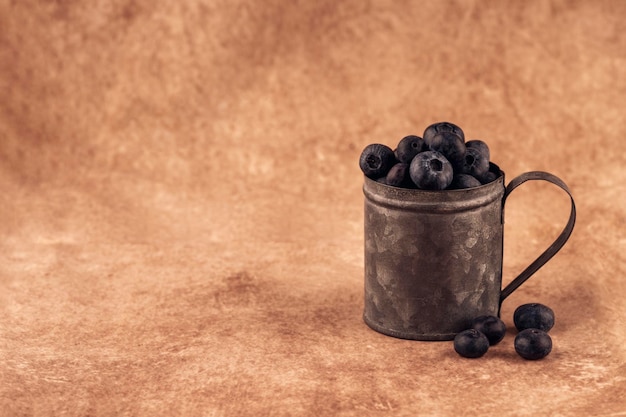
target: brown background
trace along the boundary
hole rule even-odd
[[[0,17],[0,416],[57,416],[470,415],[626,415],[625,186],[626,2],[618,0],[584,1],[175,1],[122,0],[82,2],[1,0]],[[532,301],[546,303],[557,312],[553,353],[543,361],[525,362],[513,352],[514,331],[480,360],[463,360],[448,342],[410,342],[380,335],[363,325],[363,197],[357,159],[365,144],[380,142],[393,146],[406,134],[421,134],[429,123],[442,120],[458,123],[469,138],[485,139],[509,179],[531,169],[553,172],[571,187],[577,202],[578,222],[571,240],[549,264],[503,304],[503,318],[510,328],[514,307]],[[567,195],[552,185],[532,182],[515,191],[507,205],[504,281],[512,279],[557,236],[570,210]]]

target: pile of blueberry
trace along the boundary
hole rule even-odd
[[[359,162],[360,168],[367,177],[388,185],[403,188],[415,188],[429,190],[460,189],[474,187],[491,182],[498,178],[499,173],[490,170],[490,149],[484,141],[475,139],[465,142],[465,135],[461,128],[451,122],[438,122],[427,127],[422,137],[411,135],[402,138],[394,150],[383,144],[370,144],[362,151]]]
[[[552,351],[552,341],[547,332],[554,326],[555,318],[553,310],[543,304],[535,303],[520,305],[515,311],[513,317],[515,326],[519,332],[515,337],[514,346],[517,353],[525,359],[534,360],[546,357]],[[454,340],[454,349],[459,355],[469,358],[477,358],[483,356],[487,351],[490,345],[495,345],[503,339],[506,331],[506,327],[502,320],[494,316],[481,316],[473,320],[471,328],[457,334]]]

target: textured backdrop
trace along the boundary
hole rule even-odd
[[[618,0],[582,1],[169,1],[127,0],[70,1],[0,0],[0,416],[108,416],[459,415],[626,415],[626,255],[626,141],[626,2]],[[378,141],[392,146],[406,134],[421,134],[428,124],[444,119],[459,124],[469,138],[485,139],[508,180],[528,170],[550,171],[571,187],[579,213],[574,234],[561,252],[503,304],[503,320],[511,328],[514,307],[533,300],[553,307],[557,317],[552,354],[542,361],[526,362],[513,352],[514,331],[480,360],[461,359],[448,342],[414,342],[382,336],[363,324],[363,201],[358,156],[365,145]],[[570,210],[567,195],[552,185],[534,182],[520,187],[506,203],[504,282],[511,280],[559,234]]]

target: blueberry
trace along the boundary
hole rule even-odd
[[[505,337],[506,327],[503,321],[499,318],[495,316],[489,315],[484,315],[476,318],[472,321],[472,328],[482,333],[486,336],[488,340],[490,345],[495,345],[501,341]]]
[[[468,174],[458,174],[453,177],[453,180],[449,188],[452,189],[462,189],[476,187],[482,185],[480,181],[474,177]]]
[[[545,357],[552,351],[552,339],[546,332],[538,329],[529,328],[522,331],[515,337],[514,345],[516,352],[525,359],[532,360],[540,359]]]
[[[485,159],[490,160],[490,151],[488,146],[484,141],[475,139],[473,140],[467,141],[465,144],[467,148],[474,148],[478,150],[484,157]]]
[[[404,163],[410,164],[415,155],[427,149],[424,142],[422,138],[414,135],[406,136],[399,142],[395,151],[395,155],[398,161]]]
[[[460,136],[454,133],[445,131],[432,136],[429,140],[425,142],[430,150],[439,152],[445,156],[452,165],[454,169],[459,171],[462,169],[464,162],[464,158],[466,154],[466,147]]]
[[[463,160],[463,164],[461,170],[462,173],[471,175],[478,178],[484,175],[488,172],[490,167],[489,163],[489,159],[485,157],[485,156],[481,150],[475,147],[466,147],[466,152]]]
[[[477,358],[483,356],[487,351],[489,347],[489,341],[486,335],[474,329],[468,329],[457,334],[454,339],[454,350],[460,355],[467,358]]]
[[[439,133],[444,132],[450,132],[455,134],[459,136],[464,143],[465,137],[463,130],[458,126],[452,123],[448,122],[438,122],[433,124],[432,124],[425,129],[423,136],[424,141],[428,144],[428,143],[432,137]]]
[[[386,177],[386,184],[391,186],[408,188],[412,186],[412,183],[409,176],[409,164],[405,163],[397,163],[390,169]]]
[[[416,186],[421,189],[436,190],[442,190],[448,187],[452,181],[453,177],[453,168],[449,161],[440,153],[433,151],[426,151],[416,155],[412,161],[409,168],[409,173],[410,177]]]
[[[390,169],[395,163],[395,156],[392,150],[388,146],[380,144],[370,144],[362,151],[359,162],[360,168],[367,177],[375,179],[386,175]]]
[[[487,171],[486,173],[478,178],[479,180],[482,184],[486,184],[495,181],[499,176],[499,175],[492,171]]]
[[[515,311],[513,317],[516,328],[520,331],[531,328],[538,329],[547,332],[554,326],[555,320],[555,316],[552,309],[542,304],[536,303],[530,303],[519,306]]]

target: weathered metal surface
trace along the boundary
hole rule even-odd
[[[364,321],[375,330],[394,337],[421,340],[450,340],[459,332],[469,327],[472,320],[481,315],[499,315],[501,303],[560,250],[570,237],[576,221],[575,203],[570,190],[562,180],[552,174],[541,171],[533,171],[521,174],[504,187],[504,173],[493,163],[491,169],[501,173],[497,180],[482,186],[464,190],[430,191],[397,188],[384,185],[366,178],[363,189],[365,196],[365,296]],[[570,196],[571,209],[568,221],[560,235],[544,252],[502,290],[504,203],[512,191],[525,182],[535,180],[547,181],[561,188]]]
[[[428,191],[391,187],[366,178],[363,189],[365,196],[365,295],[364,321],[374,330],[395,337],[420,340],[450,340],[459,332],[469,327],[471,319],[484,314],[499,315],[503,251],[503,217],[504,173],[496,181],[473,189],[440,191]]]

